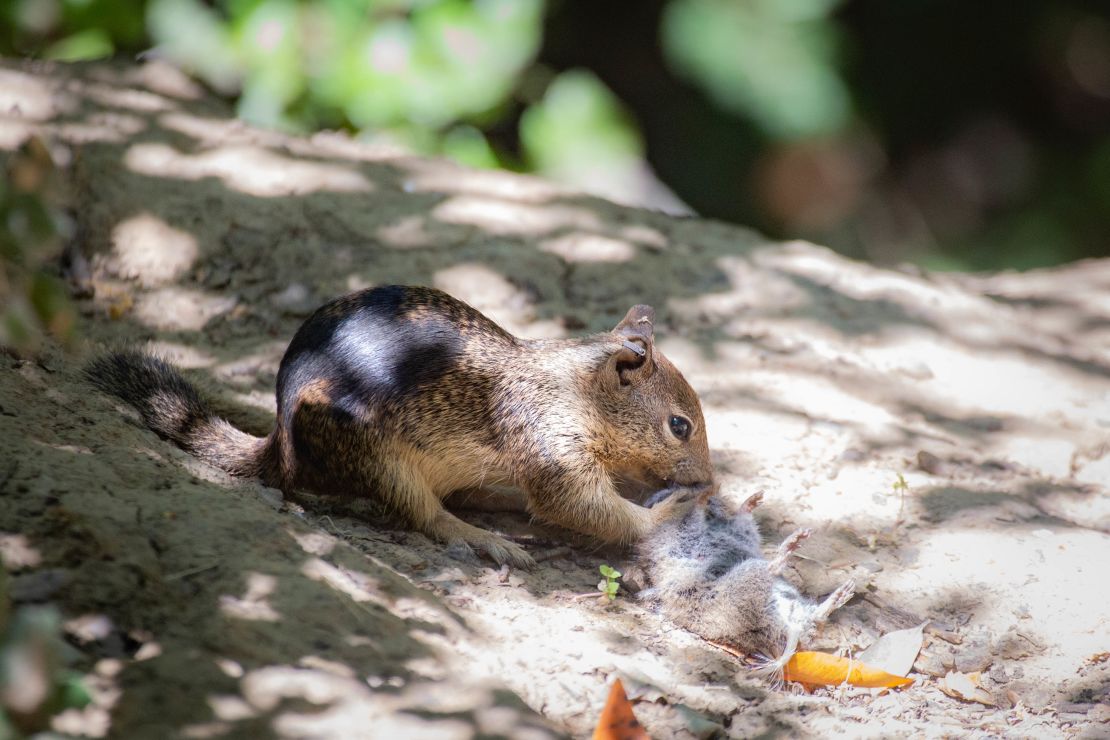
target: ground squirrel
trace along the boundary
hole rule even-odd
[[[341,297],[321,307],[298,329],[281,361],[277,381],[277,421],[267,438],[252,437],[214,415],[191,385],[168,363],[138,351],[115,352],[95,360],[86,370],[95,385],[137,407],[148,427],[201,458],[235,475],[254,476],[281,490],[305,489],[318,494],[379,497],[408,519],[413,527],[440,541],[472,547],[503,563],[527,566],[533,561],[523,549],[492,533],[463,522],[445,509],[441,501],[453,492],[493,484],[515,486],[525,493],[529,510],[539,518],[615,543],[635,543],[668,513],[640,506],[618,495],[617,483],[631,479],[653,487],[702,485],[713,479],[700,400],[684,378],[653,344],[654,311],[648,306],[634,306],[612,332],[565,340],[524,340],[513,336],[472,307],[440,291],[424,287],[384,286]]]
[[[819,604],[806,598],[780,576],[791,553],[811,534],[808,528],[790,534],[770,561],[763,558],[759,531],[751,512],[762,500],[762,492],[750,496],[736,511],[731,510],[710,485],[700,491],[683,490],[668,498],[672,504],[671,517],[650,532],[637,546],[638,564],[647,578],[650,587],[640,592],[639,598],[658,604],[663,614],[674,622],[711,641],[722,643],[756,659],[759,665],[770,672],[779,672],[804,638],[833,611],[847,602],[854,593],[853,581],[846,582]],[[676,508],[676,498],[684,498],[685,511]]]

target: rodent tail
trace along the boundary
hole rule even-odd
[[[199,458],[236,476],[261,476],[267,440],[245,433],[214,414],[195,388],[173,366],[161,359],[137,350],[124,350],[102,355],[85,368],[86,377],[98,388],[127,402],[139,411],[145,424],[159,435],[172,441]]]

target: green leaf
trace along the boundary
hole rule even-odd
[[[59,688],[62,708],[82,708],[91,703],[92,699],[79,674],[72,672],[67,672],[63,676]]]

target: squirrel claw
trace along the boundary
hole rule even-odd
[[[535,567],[536,561],[522,548],[499,537],[493,535],[478,541],[456,540],[450,543],[446,549],[446,553],[454,559],[473,564],[479,563],[476,552],[483,554],[494,561],[498,566],[508,565],[514,569],[530,570]]]
[[[503,540],[499,542],[481,543],[478,548],[496,562],[499,566],[507,564],[513,568],[524,570],[531,570],[536,566],[536,562],[523,548]]]

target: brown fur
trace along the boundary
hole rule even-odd
[[[98,386],[136,405],[151,428],[216,465],[239,475],[258,475],[268,484],[286,490],[301,488],[321,494],[379,497],[407,517],[414,527],[445,543],[461,543],[485,552],[498,561],[527,566],[532,561],[522,549],[445,511],[441,501],[455,491],[507,484],[522,490],[535,516],[616,543],[636,542],[669,513],[667,505],[651,511],[620,497],[615,484],[623,478],[653,486],[702,484],[712,479],[704,422],[697,396],[679,372],[654,346],[652,308],[636,305],[612,332],[570,340],[527,341],[513,337],[475,309],[441,292],[428,288],[389,286],[340,298],[319,309],[296,333],[278,372],[278,423],[266,439],[251,438],[211,414],[191,387],[167,364],[136,352],[101,357],[88,371]],[[684,441],[671,432],[670,419],[677,415],[689,420],[693,432]]]

